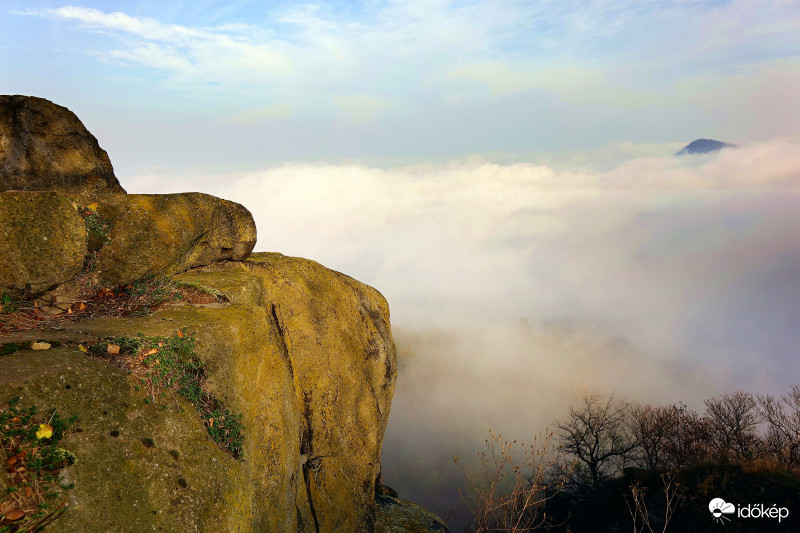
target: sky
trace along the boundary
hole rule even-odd
[[[662,143],[709,137],[744,143],[795,134],[800,115],[797,97],[800,8],[795,0],[701,1],[466,1],[426,0],[303,3],[227,1],[99,1],[80,3],[3,0],[0,4],[0,75],[5,92],[43,96],[74,110],[109,151],[118,173],[123,180],[154,168],[251,169],[291,161],[358,161],[385,166],[401,160],[463,157],[482,153],[496,160],[526,160],[536,153],[593,149],[613,142]]]
[[[585,390],[659,404],[683,402],[698,410],[709,396],[736,390],[780,394],[800,380],[800,225],[800,2],[785,0],[695,1],[511,1],[451,2],[447,0],[338,2],[61,2],[0,0],[0,93],[42,96],[74,111],[108,152],[120,182],[131,193],[205,192],[243,203],[253,214],[260,232],[256,250],[308,257],[376,287],[388,299],[401,367],[384,448],[384,481],[402,494],[445,516],[456,501],[459,475],[451,456],[477,453],[490,426],[512,438],[525,438],[552,423]],[[734,143],[736,147],[701,156],[674,156],[685,144],[700,136]]]

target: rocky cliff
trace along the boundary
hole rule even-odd
[[[0,95],[0,203],[0,464],[6,466],[0,479],[0,527],[12,531],[42,525],[53,531],[208,531],[318,532],[445,531],[440,519],[397,497],[379,481],[381,449],[397,373],[388,304],[375,289],[312,261],[269,253],[251,254],[257,236],[252,217],[243,206],[204,194],[127,195],[118,183],[106,153],[71,112],[40,98]]]

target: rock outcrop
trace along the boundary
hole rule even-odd
[[[252,216],[243,206],[205,194],[127,195],[115,180],[108,158],[73,114],[49,101],[26,97],[0,97],[0,168],[5,192],[0,192],[0,291],[12,304],[0,309],[0,413],[15,396],[45,412],[79,419],[58,444],[78,461],[58,467],[67,510],[48,525],[48,531],[177,531],[350,533],[446,531],[440,520],[410,503],[381,494],[376,505],[382,446],[397,374],[387,301],[375,289],[314,262],[273,253],[250,254],[257,238]],[[86,311],[83,299],[96,310],[110,309],[105,301],[164,277],[205,297],[165,303],[125,316]],[[191,373],[181,375],[202,384],[202,391],[184,396],[176,381],[159,392],[149,377],[165,355],[162,339],[188,337],[192,342]],[[34,330],[16,332],[6,320],[15,298],[28,298]],[[66,298],[56,328],[35,328],[41,306],[52,306]],[[227,432],[219,429],[226,416],[240,421],[246,437],[232,453]],[[0,496],[0,526],[28,517]],[[120,345],[136,345],[144,338],[161,338],[151,351],[138,348],[120,360]],[[26,460],[19,450],[7,458],[0,446],[0,464]],[[0,476],[2,495],[13,482],[8,476]],[[96,283],[89,296],[79,290]],[[11,425],[24,422],[5,416]],[[0,441],[8,437],[0,427]]]
[[[97,212],[110,226],[108,237],[109,241],[98,254],[96,278],[103,283],[114,285],[130,283],[146,275],[169,275],[222,260],[242,260],[248,257],[256,242],[256,228],[251,213],[239,204],[201,193],[183,193],[158,195],[116,195],[103,197],[97,201]]]
[[[244,263],[216,264],[196,272],[188,272],[174,278],[212,287],[226,294],[234,305],[258,305],[267,312],[281,333],[292,371],[300,434],[299,452],[303,466],[302,474],[320,531],[368,531],[364,525],[370,523],[375,492],[375,480],[380,471],[380,452],[396,378],[396,356],[390,329],[388,305],[378,291],[347,276],[330,270],[312,261],[268,253],[253,255]],[[252,291],[239,291],[241,286],[258,288]]]
[[[86,230],[84,222],[68,199],[58,192],[19,191],[0,193],[0,291],[12,291],[42,292],[76,277],[81,270],[86,252]]]
[[[97,140],[71,111],[42,98],[18,95],[0,95],[0,191],[15,190],[57,190],[76,193],[110,192],[125,193],[115,176],[107,153],[99,145]]]
[[[169,275],[222,260],[241,260],[248,256],[256,243],[256,229],[251,213],[241,205],[205,194],[191,193],[160,195],[127,195],[115,176],[107,154],[74,114],[66,108],[37,97],[0,95],[0,195],[6,212],[25,197],[29,203],[43,198],[2,191],[57,191],[63,198],[50,197],[39,204],[39,209],[23,208],[24,214],[0,217],[0,257],[9,264],[0,264],[0,286],[18,289],[20,276],[33,268],[36,273],[52,272],[50,276],[30,275],[28,291],[40,292],[77,274],[85,254],[98,251],[93,279],[97,283],[114,285],[131,283],[145,275]],[[90,221],[107,225],[99,242],[91,231],[90,240],[81,252],[74,246],[80,239],[74,233],[78,215],[67,215],[62,211],[69,201]],[[67,231],[52,241],[60,219],[65,221]],[[68,240],[72,247],[68,253],[63,247]],[[25,235],[29,228],[36,235]],[[49,239],[49,246],[38,245]]]
[[[386,495],[379,495],[376,499],[376,522],[375,533],[447,533],[448,530],[445,523],[437,516],[412,502]]]
[[[166,411],[147,404],[149,394],[137,390],[137,380],[106,363],[88,358],[74,348],[15,354],[0,358],[0,404],[21,395],[44,411],[57,409],[64,417],[78,415],[81,431],[63,442],[79,461],[64,472],[76,488],[70,496],[75,508],[52,526],[54,531],[91,531],[99,524],[114,524],[113,530],[125,530],[126,524],[148,519],[154,523],[183,516],[186,522],[173,522],[173,528],[224,531],[373,532],[375,481],[380,471],[380,453],[396,376],[396,360],[385,300],[376,290],[309,260],[260,253],[246,261],[224,263],[179,275],[179,281],[213,289],[225,295],[229,303],[213,306],[173,305],[145,318],[100,317],[64,325],[59,334],[95,339],[171,335],[178,327],[197,332],[198,353],[208,370],[207,389],[233,411],[241,414],[246,433],[242,462],[230,457],[201,435],[203,429],[198,418],[188,418],[181,411],[193,411],[183,403],[166,402]],[[131,496],[118,501],[107,485],[137,486]],[[218,505],[212,512],[202,511],[202,498],[211,496]],[[155,450],[145,450],[140,443],[146,437],[159,444]],[[171,462],[166,452],[175,448],[185,460]],[[175,482],[181,476],[193,490],[182,491]],[[124,466],[126,479],[120,482],[115,462]],[[176,497],[181,503],[181,511],[173,511]],[[206,476],[205,464],[213,467]]]

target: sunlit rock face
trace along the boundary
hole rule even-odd
[[[223,260],[242,260],[248,257],[256,243],[256,227],[251,213],[240,204],[201,193],[181,193],[158,195],[105,195],[96,202],[97,213],[109,223],[108,243],[98,252],[95,279],[101,283],[116,285],[130,283],[146,275],[170,275]]]
[[[62,341],[66,347],[36,354],[24,351],[0,358],[0,404],[20,395],[43,411],[55,409],[64,417],[79,416],[81,431],[70,433],[61,444],[79,459],[64,472],[73,484],[70,512],[53,524],[53,531],[144,530],[161,527],[167,530],[251,531],[372,533],[375,519],[375,484],[380,472],[381,450],[396,378],[396,359],[385,299],[374,289],[311,261],[274,254],[256,254],[248,261],[223,263],[179,275],[180,281],[212,289],[228,301],[215,305],[167,305],[148,317],[95,317],[63,325],[58,331],[28,332]],[[67,339],[90,339],[88,343],[110,338],[172,335],[177,328],[196,333],[197,352],[207,370],[207,390],[233,412],[241,414],[245,435],[242,455],[238,460],[223,452],[207,436],[193,407],[178,397],[159,401],[164,407],[157,408],[136,376],[128,375],[109,362],[87,356]],[[0,345],[22,340],[13,336],[0,339]],[[156,448],[142,447],[142,439],[153,439]],[[177,450],[181,459],[170,458],[169,450]],[[178,485],[179,478],[188,483],[190,491]]]
[[[72,193],[106,192],[125,193],[114,173],[108,154],[99,145],[98,141],[84,126],[75,114],[68,109],[42,98],[18,95],[0,95],[0,191],[13,190],[48,190],[55,189]]]
[[[397,372],[395,348],[390,329],[388,304],[381,294],[373,288],[307,259],[286,257],[276,253],[257,253],[244,262],[220,263],[179,275],[176,279],[213,287],[227,295],[232,304],[250,306],[265,314],[269,323],[277,326],[290,367],[294,386],[293,397],[298,423],[300,470],[298,477],[305,485],[309,513],[303,522],[313,531],[372,532],[376,479],[380,473],[380,458]],[[247,365],[241,365],[241,382],[245,384],[251,378],[272,380],[270,372],[260,372]],[[254,420],[265,415],[253,412]],[[256,390],[262,386],[254,382]]]
[[[86,231],[84,223],[67,197],[55,191],[11,191],[0,193],[0,291],[24,291],[38,293],[74,278],[81,270],[86,250]]]
[[[441,531],[442,523],[409,502],[394,499],[389,513],[376,506],[376,484],[380,490],[381,454],[398,369],[386,300],[376,289],[310,260],[273,253],[252,254],[257,232],[250,212],[239,204],[201,193],[158,195],[126,194],[114,176],[107,155],[71,111],[40,98],[0,96],[0,292],[20,290],[23,298],[37,297],[43,306],[55,306],[52,295],[69,286],[68,319],[49,329],[34,326],[25,331],[3,327],[0,342],[0,408],[16,396],[43,412],[56,410],[63,419],[77,415],[79,422],[60,444],[78,460],[61,470],[65,484],[74,484],[64,504],[69,510],[47,527],[55,531],[230,531],[245,532],[372,533],[376,531]],[[226,452],[210,438],[193,404],[172,393],[162,402],[140,376],[121,370],[109,351],[90,357],[86,346],[107,347],[120,339],[173,336],[190,332],[203,368],[204,390],[240,418],[245,436],[239,457]],[[150,276],[164,276],[215,296],[216,303],[165,302],[141,314],[72,315],[73,304],[91,300],[99,286],[113,295]],[[34,353],[30,342],[44,338],[53,343]]]

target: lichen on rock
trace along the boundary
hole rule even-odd
[[[19,95],[0,95],[0,191],[15,190],[58,190],[73,193],[89,193],[102,192],[125,193],[114,174],[108,154],[99,145],[98,141],[69,109],[42,98]]]
[[[84,223],[67,197],[57,191],[14,191],[0,193],[0,290],[23,291],[38,293],[70,280],[79,274],[86,251],[86,231]]]
[[[192,280],[225,292],[231,301],[243,305],[255,305],[267,311],[279,332],[291,365],[301,434],[300,452],[304,457],[303,474],[320,531],[369,531],[375,490],[375,480],[380,471],[381,446],[388,418],[396,377],[396,355],[389,322],[389,308],[383,296],[373,288],[307,259],[287,257],[276,253],[257,253],[242,263],[219,264],[177,276],[178,280]],[[236,285],[256,285],[260,289],[242,293],[236,289]]]
[[[183,193],[156,195],[117,195],[105,197],[97,201],[97,212],[110,224],[109,241],[99,252],[96,276],[99,281],[113,285],[130,283],[146,275],[169,275],[222,260],[243,260],[251,253],[256,241],[256,228],[251,213],[239,204],[202,193]]]

